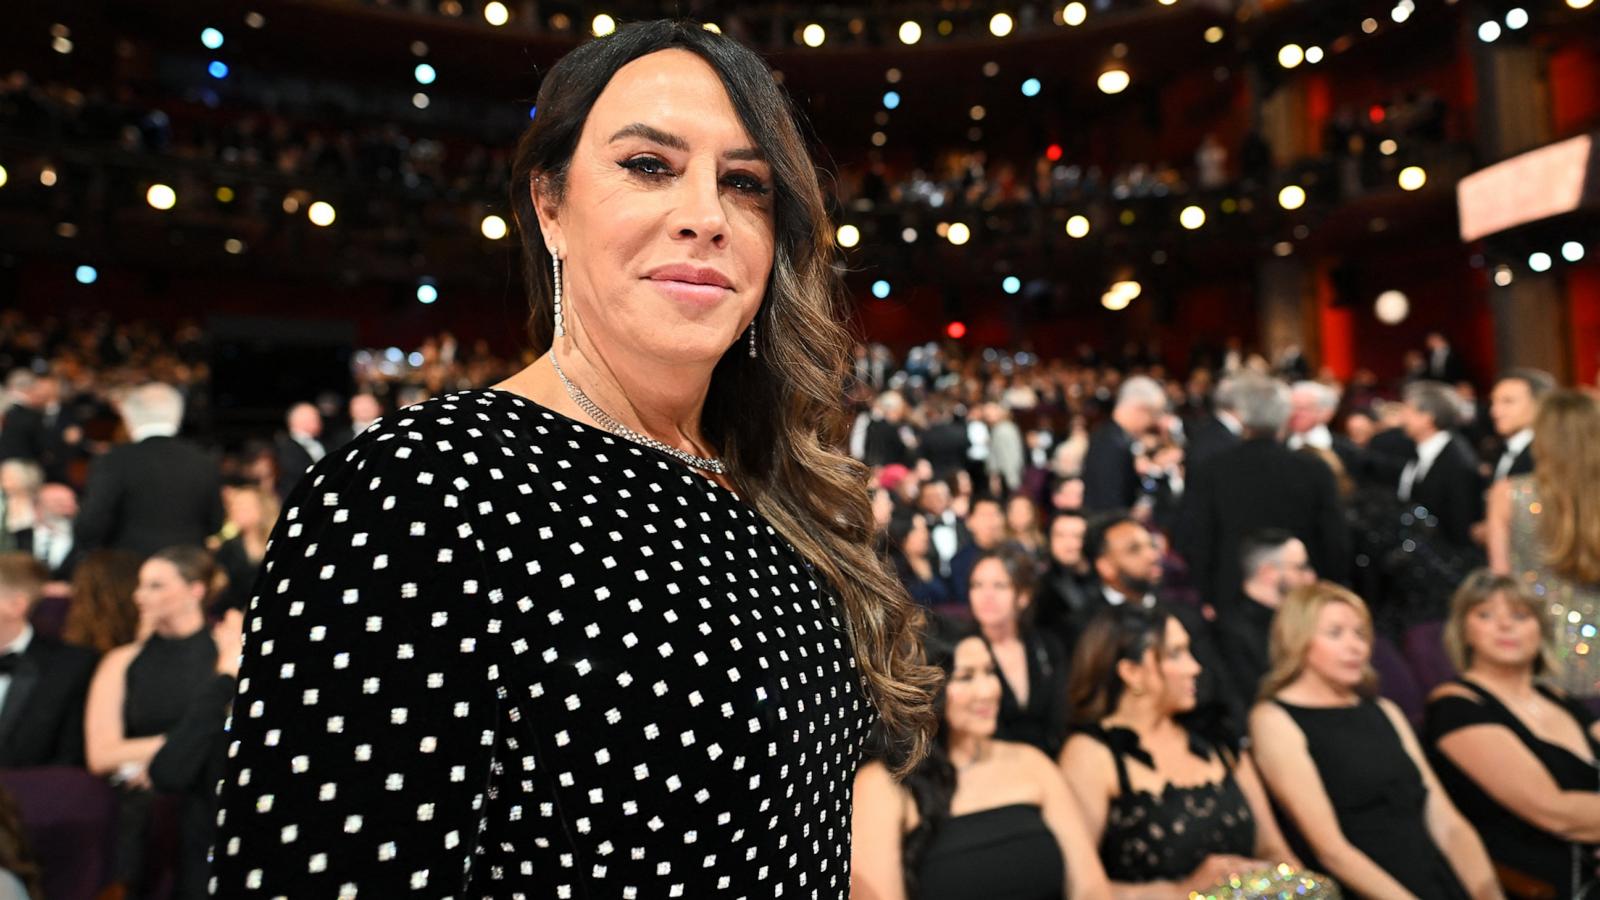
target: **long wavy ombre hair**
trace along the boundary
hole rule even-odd
[[[893,770],[902,775],[924,755],[934,726],[932,698],[940,670],[925,664],[919,637],[922,614],[873,550],[874,531],[864,466],[841,451],[849,424],[844,396],[850,338],[844,323],[844,296],[836,273],[833,233],[817,171],[801,136],[797,114],[762,58],[752,51],[693,22],[662,20],[628,25],[570,51],[544,77],[536,100],[536,117],[519,142],[512,164],[512,205],[522,244],[523,272],[530,309],[528,331],[536,354],[549,351],[553,332],[553,282],[550,257],[534,210],[532,186],[536,177],[558,204],[564,200],[567,171],[589,112],[615,73],[630,61],[671,47],[690,51],[708,63],[718,75],[742,124],[773,170],[775,258],[758,314],[759,358],[750,358],[738,341],[715,367],[702,415],[703,434],[723,458],[740,493],[826,578],[841,599],[855,658],[880,721]]]
[[[1600,401],[1578,390],[1555,390],[1543,398],[1535,422],[1532,448],[1536,466],[1534,476],[1540,507],[1536,526],[1547,565],[1560,576],[1584,584],[1600,584]]]

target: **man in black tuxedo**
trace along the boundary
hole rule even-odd
[[[1185,463],[1191,470],[1221,452],[1238,445],[1242,438],[1243,430],[1237,415],[1233,389],[1236,383],[1235,378],[1224,378],[1213,394],[1213,412],[1203,412],[1191,418],[1187,424],[1188,441],[1185,447]]]
[[[1465,365],[1450,343],[1441,333],[1431,332],[1425,337],[1426,349],[1424,360],[1423,378],[1451,385],[1468,380],[1468,376]]]
[[[70,581],[77,564],[83,555],[74,538],[74,520],[77,515],[77,498],[69,486],[57,483],[42,485],[36,499],[36,516],[34,526],[17,534],[18,549],[30,552],[44,564],[49,573],[48,581]]]
[[[1290,388],[1290,414],[1286,444],[1292,450],[1300,450],[1307,447],[1334,452],[1347,473],[1351,478],[1359,478],[1365,467],[1361,448],[1343,434],[1336,434],[1330,428],[1339,404],[1339,394],[1334,388],[1316,381],[1299,381]]]
[[[1420,381],[1407,386],[1404,393],[1403,430],[1416,446],[1416,452],[1401,473],[1397,489],[1398,499],[1413,506],[1425,508],[1438,522],[1442,535],[1459,547],[1471,547],[1471,527],[1484,518],[1484,488],[1472,450],[1453,430],[1461,419],[1457,396],[1447,384],[1434,381]]]
[[[47,437],[43,411],[40,407],[41,392],[38,378],[30,370],[20,369],[12,372],[5,381],[10,400],[0,424],[0,460],[18,458],[42,463],[48,454]]]
[[[1099,589],[1090,563],[1085,554],[1088,523],[1080,511],[1057,512],[1050,524],[1048,536],[1050,561],[1047,572],[1040,581],[1032,606],[1035,625],[1056,634],[1066,649],[1071,650],[1077,635],[1087,623],[1088,616],[1100,607]]]
[[[328,452],[321,440],[323,424],[322,417],[316,406],[310,403],[299,403],[291,407],[286,417],[287,434],[279,434],[275,440],[275,452],[277,474],[276,487],[280,502],[285,500],[309,467],[319,461]]]
[[[1135,463],[1136,443],[1153,429],[1166,409],[1167,398],[1159,383],[1149,377],[1135,376],[1122,383],[1110,419],[1091,434],[1083,465],[1085,489],[1084,509],[1096,512],[1131,509],[1141,492],[1141,481]]]
[[[14,552],[0,555],[0,768],[56,765],[83,766],[85,759],[83,722],[85,700],[98,657],[93,650],[64,644],[57,639],[34,632],[27,617],[48,576],[40,563],[28,553]]]
[[[1531,448],[1534,435],[1533,427],[1542,398],[1556,387],[1554,377],[1538,369],[1523,368],[1510,371],[1498,381],[1491,392],[1490,415],[1496,432],[1505,445],[1493,471],[1493,481],[1499,481],[1505,478],[1532,473],[1534,466]]]
[[[1238,604],[1241,580],[1239,551],[1245,536],[1265,528],[1284,529],[1304,542],[1318,571],[1335,582],[1347,579],[1351,555],[1351,538],[1333,472],[1322,460],[1290,450],[1278,440],[1290,412],[1287,386],[1261,376],[1244,375],[1238,386],[1238,408],[1247,438],[1239,445],[1190,472],[1177,532],[1179,549],[1190,564],[1193,582],[1224,617]]]
[[[1271,625],[1276,612],[1293,589],[1317,583],[1317,577],[1304,543],[1283,529],[1265,529],[1246,536],[1241,545],[1240,558],[1244,579],[1241,592],[1243,600],[1231,614],[1220,619],[1217,624],[1218,640],[1230,668],[1233,683],[1252,700],[1270,666],[1269,638]]]
[[[936,478],[945,478],[966,467],[970,445],[966,423],[956,418],[948,401],[938,397],[930,397],[926,404],[930,425],[921,437],[920,456],[928,461]]]
[[[221,476],[217,461],[197,445],[176,436],[183,414],[183,398],[175,388],[158,382],[136,387],[123,399],[120,410],[131,439],[92,462],[79,514],[75,524],[75,543],[84,552],[105,547],[128,550],[144,557],[170,545],[203,546],[206,538],[220,529],[224,515],[221,494]]]

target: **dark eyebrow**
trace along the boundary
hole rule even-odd
[[[614,143],[625,138],[638,137],[681,152],[689,152],[688,142],[681,137],[661,130],[643,123],[633,123],[622,128],[611,137],[608,143]],[[725,159],[741,161],[764,161],[765,157],[760,150],[752,147],[745,147],[727,151],[723,155]]]

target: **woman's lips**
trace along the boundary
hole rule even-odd
[[[731,292],[726,288],[717,285],[693,283],[668,279],[648,279],[660,291],[675,301],[700,305],[707,305],[719,302]]]

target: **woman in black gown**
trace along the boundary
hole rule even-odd
[[[933,670],[920,662],[915,608],[874,552],[865,468],[841,453],[849,335],[842,323],[832,235],[817,174],[780,86],[756,53],[690,22],[634,23],[573,50],[543,76],[534,118],[514,157],[512,181],[536,362],[493,388],[449,393],[388,415],[312,467],[288,498],[249,601],[213,869],[220,897],[726,897],[843,898],[849,890],[850,787],[865,737],[876,719],[905,764],[921,756],[931,729]]]
[[[1059,753],[1066,736],[1066,690],[1068,663],[1065,649],[1054,634],[1033,627],[1030,612],[1037,572],[1033,559],[1012,548],[981,553],[973,563],[968,581],[968,601],[972,616],[996,663],[1002,690],[996,738],[1030,744],[1053,759]]]
[[[1001,682],[993,659],[981,637],[966,635],[951,645],[932,637],[933,655],[949,675],[936,703],[943,719],[930,755],[898,785],[881,762],[866,763],[857,776],[854,794],[856,808],[852,844],[855,898],[863,900],[1050,900],[1110,897],[1108,887],[1069,790],[1048,758],[1031,746],[994,738]]]
[[[1539,601],[1515,578],[1480,570],[1469,576],[1455,593],[1445,639],[1461,678],[1438,688],[1429,700],[1425,730],[1429,759],[1449,795],[1482,836],[1506,895],[1520,900],[1569,900],[1595,881],[1595,844],[1600,842],[1600,724],[1588,708],[1546,683],[1544,677],[1553,670],[1549,619]]]
[[[1186,898],[1191,891],[1204,891],[1231,877],[1285,863],[1298,866],[1276,827],[1265,794],[1247,754],[1233,755],[1226,744],[1208,739],[1179,718],[1195,708],[1200,665],[1190,653],[1188,635],[1182,624],[1161,607],[1146,609],[1129,604],[1107,609],[1092,619],[1075,651],[1069,690],[1076,733],[1068,740],[1059,762],[1080,805],[1117,898]]]
[[[1316,861],[1309,863],[1337,879],[1349,895],[1377,900],[1450,900],[1503,897],[1480,839],[1440,787],[1402,713],[1388,700],[1375,697],[1376,677],[1370,666],[1372,623],[1363,600],[1333,583],[1322,582],[1293,590],[1275,616],[1271,638],[1272,666],[1262,685],[1262,699],[1250,714],[1251,743],[1270,791],[1304,839]]]

